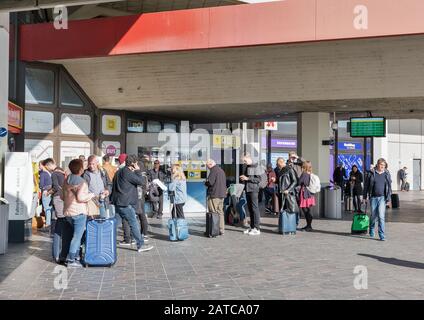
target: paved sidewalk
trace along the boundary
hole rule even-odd
[[[296,236],[284,236],[274,233],[278,222],[275,217],[262,218],[263,227],[261,236],[257,237],[243,235],[240,228],[228,227],[225,236],[213,239],[203,237],[204,219],[190,219],[191,238],[185,242],[173,243],[167,240],[166,220],[162,221],[151,219],[151,242],[156,248],[146,254],[119,248],[117,264],[111,268],[69,269],[67,290],[55,290],[54,283],[56,265],[51,262],[51,239],[36,234],[29,243],[11,245],[8,254],[0,257],[0,299],[213,299],[424,299],[424,293],[424,224],[404,223],[387,223],[387,242],[349,235],[351,221],[334,221],[322,220],[314,221],[315,233],[298,232]],[[353,285],[354,277],[353,271],[356,265],[366,266],[368,271],[368,290],[356,290]]]

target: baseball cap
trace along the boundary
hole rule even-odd
[[[128,155],[124,153],[122,154],[120,154],[118,158],[119,163],[121,164],[125,163],[126,159]]]

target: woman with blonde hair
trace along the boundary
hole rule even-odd
[[[299,179],[298,183],[300,187],[299,193],[299,197],[300,201],[299,206],[305,217],[307,224],[304,228],[300,229],[303,231],[309,232],[313,231],[312,226],[312,222],[313,218],[311,212],[311,207],[316,206],[316,200],[314,195],[308,190],[311,180],[312,169],[312,165],[310,161],[304,161],[302,168],[302,173]]]
[[[171,172],[172,174],[171,178],[172,180],[169,186],[169,191],[174,192],[174,200],[173,204],[175,207],[176,214],[178,219],[185,219],[184,215],[183,208],[187,199],[187,189],[186,178],[183,170],[181,166],[177,164],[173,164]]]

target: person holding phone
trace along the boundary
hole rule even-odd
[[[240,176],[240,180],[245,186],[247,205],[249,209],[250,215],[250,229],[244,231],[244,234],[255,236],[256,235],[260,235],[260,214],[258,200],[259,202],[259,184],[261,180],[261,166],[258,165],[258,163],[254,163],[252,158],[250,154],[246,153],[243,157],[242,175]]]
[[[112,197],[112,202],[115,206],[116,214],[123,220],[128,221],[132,237],[136,242],[138,252],[143,252],[152,250],[153,246],[144,245],[146,241],[140,231],[140,226],[137,220],[136,214],[136,210],[138,202],[138,192],[137,187],[145,184],[146,177],[143,175],[138,164],[138,157],[134,155],[129,155],[125,161],[125,167],[121,169],[117,172],[113,182]],[[131,246],[131,241],[127,245]]]

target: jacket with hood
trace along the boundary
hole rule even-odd
[[[64,216],[70,217],[75,216],[82,214],[87,215],[88,211],[87,202],[96,196],[88,191],[88,184],[82,177],[72,174],[65,179],[63,190],[64,211],[63,209]]]

